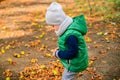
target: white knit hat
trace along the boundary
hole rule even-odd
[[[46,18],[46,23],[52,25],[59,25],[65,20],[67,16],[62,9],[61,5],[56,2],[52,2],[48,8],[47,7]]]

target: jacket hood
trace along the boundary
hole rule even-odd
[[[87,26],[86,21],[84,17],[84,15],[81,15],[73,18],[73,23],[71,25],[73,26],[69,27],[69,29],[73,29],[78,31],[83,35],[85,35],[87,32]]]

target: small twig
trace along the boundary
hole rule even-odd
[[[89,13],[90,16],[92,13],[92,8],[90,4],[90,0],[88,0],[88,4],[90,12]]]

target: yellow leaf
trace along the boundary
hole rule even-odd
[[[41,65],[40,68],[41,69],[45,69],[47,67],[45,65]]]
[[[43,36],[41,33],[40,38],[43,38],[44,35]]]
[[[40,36],[40,38],[43,38],[45,34],[44,31]]]
[[[4,48],[8,50],[9,48],[10,50],[10,45],[8,45]]]
[[[103,36],[103,32],[98,32],[97,35],[101,36],[102,34]]]
[[[45,48],[45,46],[46,45],[42,44],[42,48]]]
[[[59,75],[59,74],[58,70],[52,70],[53,74],[55,75]]]
[[[34,26],[38,25],[38,24],[34,22],[33,21],[32,26]]]
[[[31,59],[31,63],[34,63],[38,61],[37,59]]]
[[[7,60],[10,64],[15,65],[16,65],[16,62],[14,61],[10,58],[7,59]]]
[[[32,76],[33,75],[37,73],[34,71],[31,72]]]
[[[92,27],[92,23],[91,24],[90,22],[89,27]]]
[[[48,39],[49,38],[45,38],[46,42]]]
[[[2,47],[1,52],[3,55],[5,52],[5,51]]]
[[[70,14],[67,15],[72,16],[71,12]]]
[[[45,18],[42,18],[41,21],[44,22],[45,20]]]
[[[88,43],[92,42],[92,39],[88,38],[90,37],[85,37],[86,42],[88,42]]]
[[[51,57],[53,56],[49,53],[47,53],[46,52],[45,57]]]
[[[38,20],[39,19],[35,19],[36,23]]]
[[[17,58],[20,58],[21,57],[19,53],[17,56]]]
[[[13,59],[9,58],[6,60],[11,63],[13,61],[11,60]]]
[[[89,66],[93,64],[93,61],[89,61]]]
[[[10,80],[10,77],[6,77],[6,79],[4,80]]]
[[[24,55],[26,53],[23,51],[21,51],[21,55]]]
[[[7,28],[8,27],[4,26],[3,25],[2,30],[6,30]]]
[[[25,77],[23,76],[22,74],[19,78],[21,79]]]
[[[20,54],[16,53],[14,53],[13,56],[17,58],[20,58],[22,56]]]

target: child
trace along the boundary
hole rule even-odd
[[[54,54],[55,56],[55,57],[59,58],[62,64],[65,68],[65,69],[62,76],[62,80],[74,80],[75,76],[80,72],[86,69],[88,65],[88,55],[86,43],[85,43],[83,35],[84,36],[87,32],[87,27],[86,22],[83,15],[78,16],[73,18],[73,19],[65,14],[63,10],[62,9],[61,5],[56,2],[52,2],[50,6],[47,8],[46,17],[46,23],[54,26],[55,32],[57,34],[58,38],[58,46],[59,48],[55,50]]]

